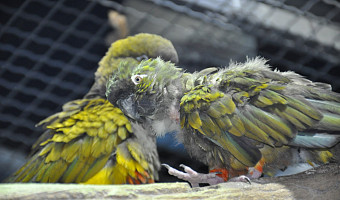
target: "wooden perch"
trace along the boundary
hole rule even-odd
[[[312,170],[292,176],[269,178],[262,178],[257,180],[253,180],[252,184],[228,182],[212,186],[197,188],[190,188],[189,184],[185,183],[160,183],[144,185],[91,185],[69,184],[0,184],[0,199],[95,199],[137,199],[135,198],[144,199],[286,199],[340,199],[340,164],[328,164]]]

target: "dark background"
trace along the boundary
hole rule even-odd
[[[180,61],[179,65],[191,71],[213,66],[226,66],[230,60],[243,61],[248,57],[259,55],[265,57],[273,67],[283,71],[293,70],[315,81],[330,83],[335,91],[340,92],[340,2],[333,0],[276,0],[190,0],[186,1],[172,0],[129,0],[113,1],[103,0],[85,1],[63,0],[56,1],[44,0],[9,0],[0,2],[0,181],[23,164],[32,144],[41,135],[41,130],[33,126],[44,118],[61,110],[61,106],[68,101],[82,97],[92,85],[97,63],[105,53],[110,42],[117,37],[117,28],[112,27],[108,20],[108,11],[114,10],[126,16],[130,35],[142,32],[159,34],[171,40],[178,52]],[[177,167],[181,162],[203,172],[207,169],[204,166],[190,159],[185,153],[181,145],[177,145],[171,135],[159,140],[159,150],[162,161]],[[168,177],[164,168],[161,172],[161,181],[177,181]]]

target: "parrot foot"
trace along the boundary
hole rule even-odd
[[[243,182],[251,184],[250,178],[249,177],[245,175],[241,175],[241,176],[231,178],[230,180],[229,178],[229,181],[234,182]]]
[[[179,166],[182,167],[184,169],[185,173],[174,168],[166,164],[162,164],[162,166],[166,167],[168,171],[169,174],[175,176],[180,179],[183,180],[188,181],[191,185],[193,187],[199,187],[199,184],[202,183],[207,183],[210,185],[214,185],[220,183],[225,182],[224,179],[217,176],[218,173],[213,173],[205,174],[199,173],[195,171],[189,167],[182,164]]]

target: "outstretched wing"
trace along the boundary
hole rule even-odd
[[[231,66],[205,78],[201,77],[195,81],[196,85],[182,97],[180,110],[181,116],[181,126],[190,129],[197,134],[202,134],[208,139],[231,153],[238,161],[247,166],[254,166],[262,156],[256,145],[263,143],[271,146],[292,145],[313,148],[319,148],[330,147],[339,141],[340,136],[330,137],[323,141],[310,137],[301,136],[312,136],[318,133],[330,133],[340,130],[340,95],[331,91],[329,85],[320,83],[313,83],[292,72],[282,73],[270,70],[263,60],[255,59],[244,64]],[[296,137],[298,133],[300,137]]]
[[[158,161],[148,159],[143,153],[143,148],[133,137],[131,126],[126,117],[122,114],[121,110],[112,106],[107,100],[101,99],[84,99],[72,101],[64,105],[63,111],[47,118],[38,124],[42,126],[47,130],[41,137],[35,145],[33,154],[25,165],[6,181],[13,182],[52,182],[75,183],[108,184],[141,183],[153,182],[157,175]]]

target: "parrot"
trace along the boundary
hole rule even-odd
[[[122,62],[127,65],[136,66],[142,59],[161,57],[166,60],[176,63],[178,59],[177,52],[170,41],[160,36],[146,33],[142,33],[114,42],[100,61],[99,66],[95,74],[95,82],[88,92],[83,98],[65,103],[62,107],[62,111],[48,117],[36,125],[43,128],[44,132],[32,147],[32,152],[26,164],[8,178],[6,182],[64,183],[103,184],[135,184],[152,183],[158,179],[158,171],[161,167],[156,147],[156,139],[154,135],[137,126],[132,126],[129,120],[120,109],[112,105],[105,97],[106,84],[112,74],[116,72],[118,64]]]
[[[177,131],[176,137],[185,147],[189,155],[208,166],[210,171],[206,174],[197,172],[185,165],[179,165],[184,168],[183,172],[164,164],[170,174],[189,182],[193,188],[203,183],[212,185],[228,181],[248,182],[263,175],[273,176],[278,172],[293,166],[306,165],[314,167],[323,164],[335,161],[335,153],[332,149],[340,142],[340,94],[332,91],[331,86],[325,83],[313,82],[292,71],[282,72],[272,68],[264,58],[260,57],[248,59],[243,63],[232,62],[226,67],[222,68],[210,67],[194,73],[189,73],[172,63],[159,58],[144,60],[138,66],[130,67],[123,63],[120,64],[117,72],[109,81],[106,94],[109,101],[114,105],[118,107],[132,120],[151,128],[156,136],[161,136],[170,131]]]

